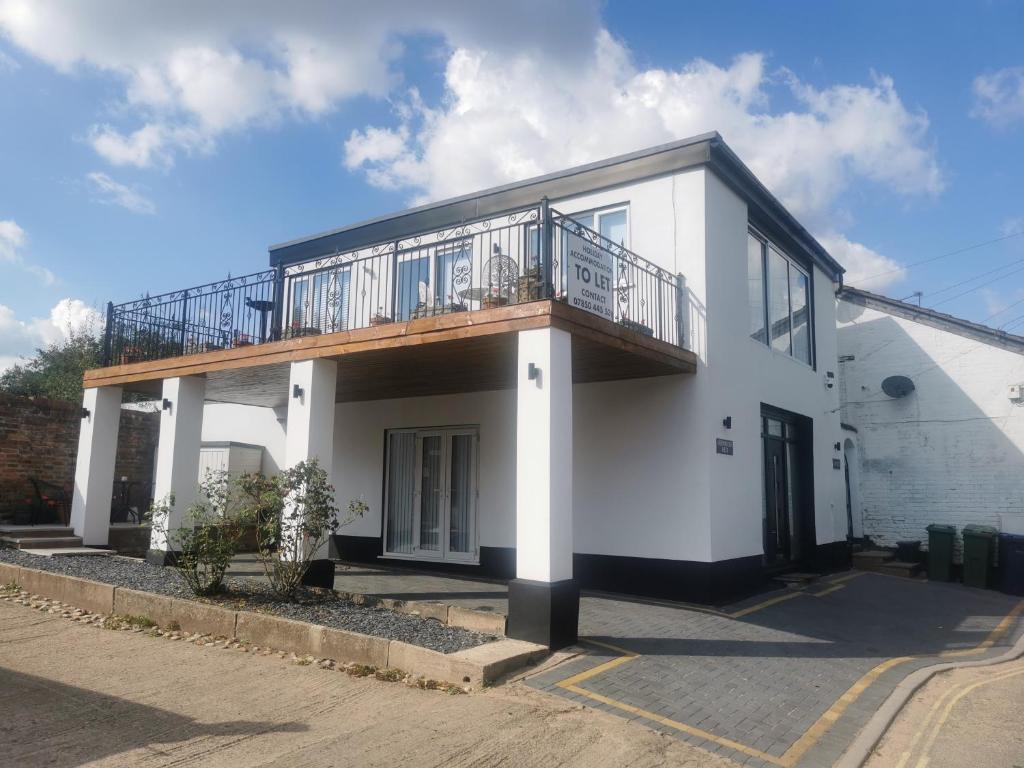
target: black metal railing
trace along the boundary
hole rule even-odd
[[[536,206],[301,263],[117,305],[109,304],[105,340],[105,364],[114,365],[230,348],[302,336],[323,334],[545,299],[556,299],[598,314],[638,332],[675,344],[681,344],[681,279],[542,203]]]

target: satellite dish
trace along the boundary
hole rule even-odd
[[[905,396],[916,389],[912,380],[909,377],[898,375],[885,378],[881,384],[882,391],[888,396],[894,398],[900,398]]]

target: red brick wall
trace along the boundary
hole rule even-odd
[[[25,508],[25,499],[35,496],[29,477],[64,487],[68,493],[72,492],[82,406],[68,402],[35,398],[23,398],[0,393],[0,522]],[[139,483],[132,486],[132,504],[144,509],[148,505],[159,426],[159,414],[121,410],[115,478],[127,477]]]

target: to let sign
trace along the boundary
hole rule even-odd
[[[613,293],[613,262],[612,255],[595,244],[584,238],[572,233],[567,233],[566,253],[567,259],[567,300],[570,305],[609,319],[614,320]]]

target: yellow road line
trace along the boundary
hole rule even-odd
[[[565,687],[570,691],[607,705],[650,720],[693,736],[707,740],[745,754],[779,766],[786,765],[777,757],[740,743],[703,730],[611,698],[572,685]]]
[[[922,748],[922,753],[915,768],[924,768],[929,761],[928,754],[935,742],[943,726],[949,717],[957,703],[968,694],[977,688],[1023,674],[1024,669],[1016,669],[963,687],[946,705],[941,716],[932,728],[928,738]]]
[[[1024,609],[1024,600],[1022,600],[1010,611],[980,644],[970,649],[943,652],[939,656],[945,658],[977,654],[989,649],[995,645],[1012,627]]]
[[[915,658],[911,656],[890,658],[875,666],[854,683],[806,732],[784,753],[783,758],[787,766],[795,765],[806,753],[832,726],[846,710],[870,685],[889,669]]]

